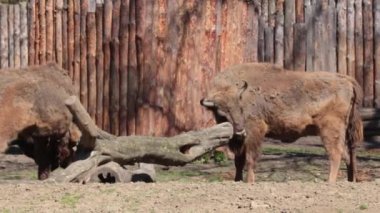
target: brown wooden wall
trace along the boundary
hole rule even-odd
[[[28,35],[27,12],[27,2],[18,2],[15,4],[1,4],[0,0],[0,68],[28,66]]]
[[[252,61],[266,61],[276,63],[290,69],[304,71],[325,70],[354,76],[363,87],[365,97],[363,105],[369,107],[380,107],[380,59],[380,38],[380,0],[153,0],[29,0],[27,14],[28,35],[27,58],[28,64],[39,64],[54,60],[68,70],[79,92],[78,96],[98,125],[115,134],[171,135],[182,131],[199,128],[212,123],[211,116],[201,108],[199,101],[206,90],[211,78],[222,69],[233,64]],[[20,48],[14,43],[18,38],[10,26],[21,25],[21,17],[26,17],[20,13],[20,25],[14,19],[10,19],[14,6],[0,5],[0,31],[1,65],[12,66],[16,53],[11,47]],[[8,10],[8,18],[2,16]],[[22,3],[15,7],[25,8]]]

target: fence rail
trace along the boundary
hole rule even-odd
[[[69,71],[82,102],[99,126],[116,134],[134,134],[167,135],[204,126],[212,122],[210,116],[199,105],[199,100],[207,88],[210,79],[218,72],[229,65],[251,61],[265,61],[275,63],[290,69],[305,71],[323,70],[345,74],[355,77],[363,88],[364,94],[364,107],[380,107],[380,0],[237,0],[233,1],[213,0],[159,0],[155,1],[141,0],[30,0],[26,2],[14,1],[9,4],[0,4],[0,64],[2,68],[10,66],[24,66],[28,64],[40,64],[49,61],[55,61]]]

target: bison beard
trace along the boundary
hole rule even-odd
[[[229,121],[233,125],[235,133],[229,144],[230,149],[235,153],[236,181],[241,181],[243,177],[243,169],[245,164],[247,168],[247,182],[254,182],[254,172],[262,141],[266,136],[288,142],[294,141],[300,137],[310,135],[319,135],[328,154],[330,163],[329,182],[336,182],[341,160],[342,159],[346,162],[349,181],[356,181],[356,163],[355,148],[363,139],[363,128],[358,109],[362,100],[361,88],[354,79],[344,75],[325,72],[315,72],[311,73],[286,71],[272,64],[260,63],[248,63],[231,67],[218,74],[214,79],[206,97],[201,100],[201,105],[212,111],[217,122]]]

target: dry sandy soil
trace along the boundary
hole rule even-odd
[[[101,184],[58,184],[44,183],[36,181],[35,168],[33,161],[21,155],[0,155],[0,212],[380,212],[380,154],[375,151],[362,151],[359,158],[361,183],[349,183],[345,181],[345,171],[343,165],[338,183],[333,185],[325,183],[328,163],[322,149],[314,144],[310,144],[306,147],[297,144],[289,145],[279,145],[271,143],[264,148],[257,172],[257,184],[236,183],[232,181],[234,170],[232,161],[226,161],[216,165],[211,158],[207,163],[201,161],[182,167],[165,167],[157,166],[157,183]]]

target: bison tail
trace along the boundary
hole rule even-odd
[[[349,120],[346,132],[346,143],[349,155],[349,158],[347,162],[347,167],[348,181],[352,182],[356,181],[356,174],[357,170],[356,165],[356,155],[355,151],[357,146],[363,141],[363,126],[361,116],[359,110],[361,103],[362,95],[360,87],[355,80],[354,85],[354,94],[352,102],[352,106],[351,111],[349,116]]]

